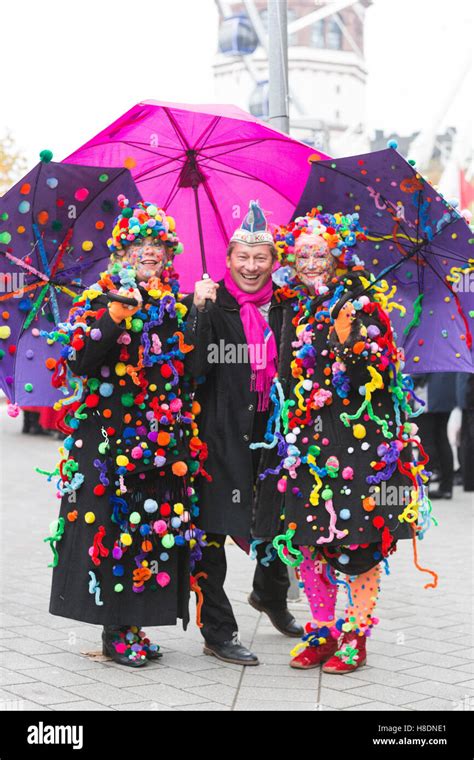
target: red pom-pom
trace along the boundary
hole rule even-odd
[[[99,484],[95,486],[93,490],[94,495],[99,496],[101,496],[105,494],[106,489],[104,485],[103,484]]]
[[[168,364],[163,364],[161,368],[161,375],[166,379],[171,377],[172,375],[172,371]]]
[[[97,406],[100,400],[100,397],[96,394],[91,394],[85,398],[85,403],[88,408],[93,408]]]
[[[81,350],[84,346],[84,342],[82,338],[78,336],[75,336],[72,341],[71,346],[76,350]]]
[[[169,516],[171,513],[171,509],[170,504],[166,503],[165,503],[161,505],[160,510],[160,514],[165,517]]]

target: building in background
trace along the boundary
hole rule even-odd
[[[471,73],[470,57],[453,61],[450,72],[452,85],[441,90],[435,115],[424,129],[408,135],[386,134],[379,128],[373,133],[368,129],[366,112],[367,70],[364,54],[364,26],[367,10],[374,0],[288,0],[288,51],[290,106],[290,127],[292,135],[336,157],[385,148],[389,139],[396,139],[402,155],[416,160],[417,167],[437,185],[446,197],[459,199],[461,208],[474,208],[474,168],[471,127],[467,113],[465,125],[449,126],[449,116],[456,99],[471,91],[469,84]],[[267,0],[215,0],[219,13],[219,49],[213,66],[217,101],[234,103],[264,120],[268,115]]]
[[[361,152],[371,149],[366,126],[366,93],[367,71],[364,58],[364,21],[366,9],[372,4],[372,0],[324,2],[311,0],[288,0],[288,44],[291,133],[296,137],[334,155]],[[217,100],[224,102],[232,102],[261,118],[268,116],[268,68],[266,48],[267,0],[244,0],[232,1],[216,0],[220,15],[219,48],[214,67]],[[328,12],[329,4],[333,12]]]

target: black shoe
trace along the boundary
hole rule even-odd
[[[143,656],[137,657],[135,652],[131,649],[130,645],[122,652],[117,651],[116,645],[122,644],[126,643],[125,636],[128,627],[104,626],[102,633],[102,638],[103,646],[102,650],[104,655],[109,657],[116,662],[122,665],[136,668],[145,666],[147,663],[147,658]]]
[[[275,628],[284,635],[295,638],[301,638],[304,634],[303,626],[297,623],[294,617],[286,607],[281,610],[274,610],[267,608],[262,604],[258,600],[253,591],[248,598],[249,604],[255,609],[266,614]]]
[[[448,500],[452,499],[452,491],[443,491],[439,489],[435,490],[437,491],[429,492],[429,499],[431,500],[435,500],[444,499]]]
[[[260,664],[257,656],[238,642],[231,640],[216,644],[210,644],[205,642],[203,650],[204,654],[211,655],[225,662],[246,666],[254,666]]]

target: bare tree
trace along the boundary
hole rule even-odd
[[[26,161],[25,157],[16,147],[14,139],[8,131],[3,137],[0,137],[0,196],[4,194],[26,171]]]

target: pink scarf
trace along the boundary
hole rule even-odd
[[[270,302],[273,294],[272,278],[256,293],[248,293],[241,290],[235,282],[227,268],[224,278],[224,282],[228,291],[235,299],[240,307],[240,314],[249,351],[252,371],[251,382],[251,390],[258,392],[258,411],[263,411],[268,408],[270,390],[273,379],[277,371],[277,347],[275,337],[269,325],[257,308]]]

